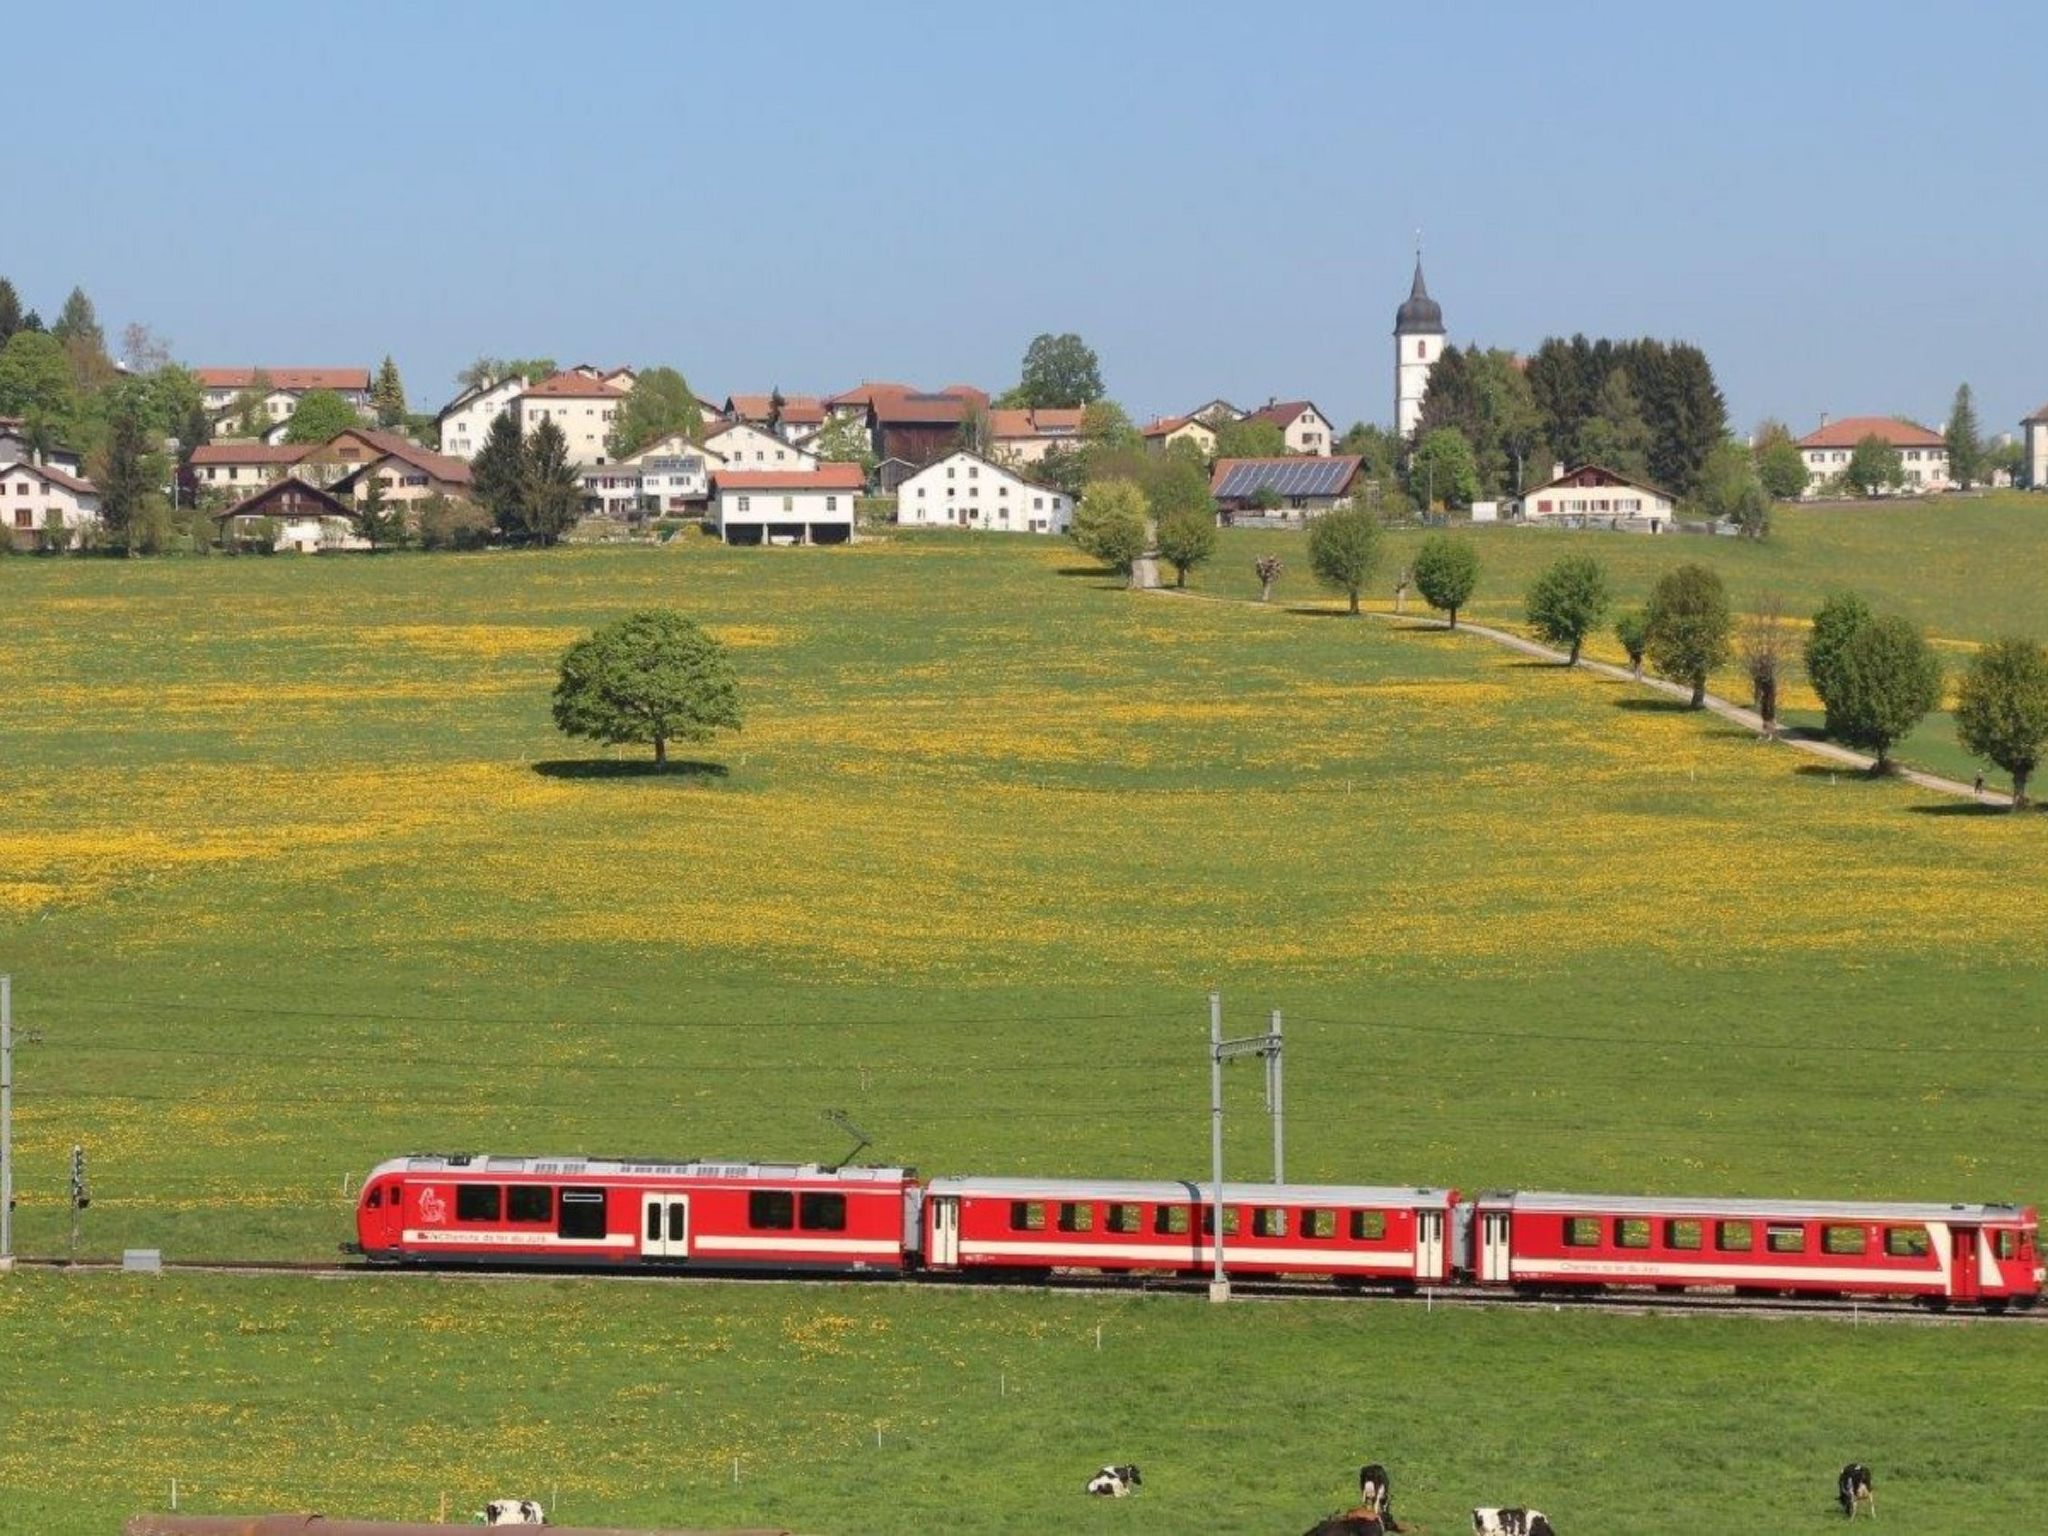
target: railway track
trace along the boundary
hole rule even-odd
[[[1354,1289],[1319,1282],[1240,1279],[1232,1281],[1232,1298],[1250,1302],[1315,1301],[1439,1310],[1477,1309],[1644,1315],[1816,1319],[1841,1323],[1947,1326],[1971,1324],[2048,1325],[2048,1310],[2016,1309],[2002,1312],[1938,1308],[1908,1300],[1836,1300],[1691,1292],[1678,1295],[1638,1289],[1548,1294],[1422,1287],[1413,1291]],[[601,1279],[608,1283],[699,1286],[721,1284],[839,1289],[851,1284],[907,1284],[936,1289],[1063,1294],[1205,1296],[1206,1278],[1128,1277],[1069,1274],[1048,1279],[903,1277],[885,1274],[816,1276],[686,1272],[643,1272],[597,1275],[586,1269],[535,1266],[391,1267],[343,1260],[163,1260],[166,1272],[249,1277],[295,1276],[325,1280],[468,1283]],[[119,1260],[26,1256],[14,1261],[22,1267],[86,1273],[122,1271]]]

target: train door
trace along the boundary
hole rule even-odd
[[[1445,1213],[1440,1210],[1418,1210],[1416,1215],[1415,1260],[1414,1275],[1419,1280],[1440,1280],[1444,1277]]]
[[[1979,1299],[1981,1292],[1978,1259],[1981,1238],[1979,1228],[1954,1225],[1950,1227],[1951,1256],[1949,1297],[1957,1301],[1973,1301]]]
[[[933,1268],[953,1268],[959,1264],[959,1199],[955,1196],[929,1196],[931,1215],[931,1241],[928,1259]]]
[[[681,1259],[689,1257],[688,1196],[671,1192],[644,1193],[640,1252],[643,1257]]]
[[[1479,1213],[1480,1237],[1477,1277],[1481,1283],[1504,1284],[1511,1282],[1511,1213],[1506,1210],[1489,1210]]]

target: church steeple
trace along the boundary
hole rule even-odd
[[[1424,276],[1419,247],[1416,256],[1410,296],[1397,310],[1394,335],[1445,335],[1441,306],[1429,296]]]
[[[1404,439],[1412,437],[1419,424],[1430,375],[1444,348],[1446,333],[1441,305],[1429,295],[1423,271],[1419,231],[1410,296],[1398,307],[1393,335],[1395,359],[1395,421],[1397,433]]]

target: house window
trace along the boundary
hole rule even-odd
[[[743,495],[737,498],[737,503],[736,510],[740,512],[745,512],[750,510],[750,497]]]
[[[836,511],[836,504],[837,500],[836,496],[827,496],[825,499],[825,510],[829,512]]]
[[[782,509],[785,513],[793,511],[793,496],[785,495],[782,499]]]

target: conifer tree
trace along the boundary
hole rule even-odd
[[[1968,488],[1984,478],[1985,452],[1979,429],[1970,386],[1966,382],[1958,385],[1945,434],[1949,472],[1956,485]]]
[[[378,370],[371,391],[371,402],[375,410],[379,426],[388,429],[403,426],[408,413],[406,396],[399,372],[392,357],[386,354]]]

